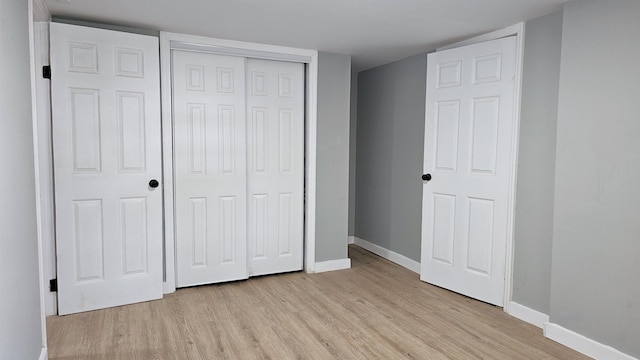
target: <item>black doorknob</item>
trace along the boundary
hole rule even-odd
[[[159,182],[157,180],[153,179],[149,181],[149,187],[151,188],[155,188],[159,186]]]
[[[431,174],[423,174],[422,176],[422,180],[425,181],[430,181],[432,177]]]

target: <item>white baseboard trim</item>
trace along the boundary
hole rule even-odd
[[[348,244],[354,244],[355,242],[355,236],[348,236]]]
[[[510,315],[540,328],[543,328],[545,323],[549,323],[549,316],[546,314],[511,301],[508,306],[508,314]]]
[[[48,354],[47,347],[43,347],[40,354],[39,359],[40,360],[48,360]]]
[[[359,246],[371,252],[384,258],[408,269],[416,273],[420,274],[420,263],[405,256],[392,251],[357,237],[354,237],[354,243]]]
[[[164,283],[163,281],[163,294],[170,294],[176,292],[176,287],[174,283],[170,283],[165,281]]]
[[[638,359],[623,353],[610,346],[602,344],[575,332],[574,332],[554,323],[548,322],[544,324],[544,336],[566,346],[595,359],[618,360],[638,360]]]
[[[316,262],[314,268],[313,273],[319,273],[337,270],[347,269],[351,269],[351,259],[348,258],[344,259],[332,260],[328,261]]]

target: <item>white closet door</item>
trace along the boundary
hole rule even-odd
[[[186,286],[243,279],[247,277],[246,222],[246,152],[245,101],[245,58],[174,50],[172,54],[173,81],[175,198],[176,214],[176,245],[177,286],[182,287]]]
[[[247,94],[248,220],[249,275],[260,275],[301,270],[303,265],[303,192],[304,170],[304,64],[263,60],[247,59]]]
[[[161,180],[161,149],[158,39],[154,37],[55,23],[51,23],[52,108],[55,185],[56,236],[58,277],[58,295],[59,315],[162,298],[162,191],[158,185]]]

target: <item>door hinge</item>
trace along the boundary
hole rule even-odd
[[[58,288],[57,283],[57,278],[55,279],[51,279],[49,283],[50,285],[50,292],[57,292]]]
[[[43,65],[43,78],[47,79],[51,79],[51,67],[49,65],[45,65],[44,67]]]

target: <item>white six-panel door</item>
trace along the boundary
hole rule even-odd
[[[240,57],[174,50],[172,54],[173,83],[175,200],[176,204],[176,255],[178,287],[243,279],[255,275],[301,270],[303,257],[304,101],[304,73],[302,64],[250,59]]]
[[[249,275],[259,275],[301,270],[303,265],[303,192],[304,170],[304,69],[302,64],[296,63],[251,59],[247,59],[247,104],[248,208],[248,231]]]
[[[175,200],[176,228],[176,274],[178,287],[242,279],[247,278],[246,233],[246,173],[245,76],[245,58],[174,50],[172,54],[173,78]]]
[[[511,166],[514,114],[515,36],[492,41],[434,53],[428,55],[424,163],[424,173],[432,177],[423,184],[423,217],[421,267],[421,280],[500,306],[504,303],[505,261]]]
[[[55,23],[51,23],[52,99],[58,289],[59,315],[162,298],[162,193],[160,187],[154,188],[149,185],[151,179],[161,182],[161,152],[158,39],[154,37]]]

